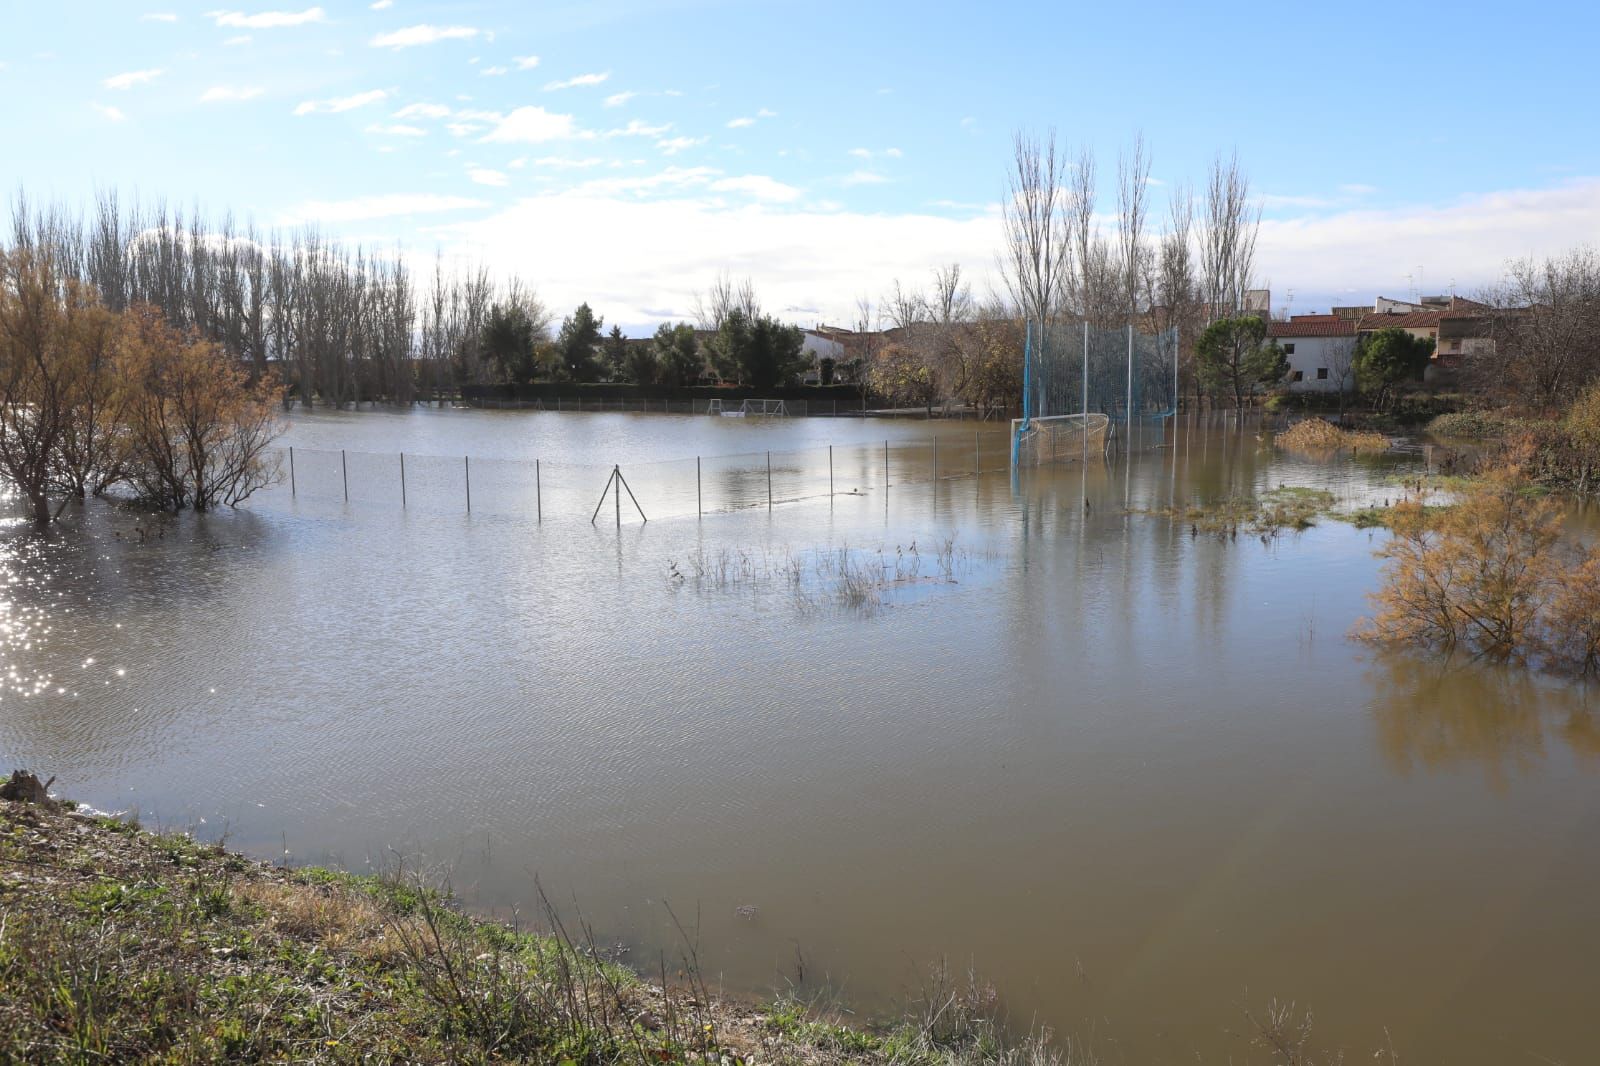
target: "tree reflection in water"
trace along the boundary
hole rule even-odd
[[[1369,707],[1377,729],[1379,745],[1389,763],[1400,772],[1448,770],[1475,762],[1483,765],[1491,787],[1502,791],[1513,778],[1539,771],[1553,748],[1569,750],[1581,765],[1600,770],[1600,697],[1584,686],[1538,676],[1516,668],[1477,663],[1463,658],[1429,659],[1414,654],[1388,653],[1375,656],[1367,676],[1374,692]]]

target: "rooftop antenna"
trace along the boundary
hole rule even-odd
[[[1416,303],[1418,295],[1415,274],[1409,273],[1405,275],[1408,284],[1409,293],[1412,304]]]

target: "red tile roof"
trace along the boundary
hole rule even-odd
[[[1378,313],[1366,315],[1361,319],[1358,327],[1361,332],[1366,332],[1389,328],[1418,329],[1437,328],[1441,318],[1445,317],[1445,311],[1431,311],[1400,313]]]
[[[1274,321],[1269,323],[1269,336],[1273,338],[1297,338],[1355,336],[1357,322],[1337,315],[1303,315],[1293,317],[1287,321]]]

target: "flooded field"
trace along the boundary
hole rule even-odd
[[[1393,496],[1408,459],[1314,461],[1277,452],[1252,428],[1184,424],[1132,458],[1010,477],[1005,430],[968,423],[723,419],[686,416],[420,411],[297,415],[283,443],[296,447],[295,477],[234,513],[170,520],[94,505],[39,542],[20,524],[6,529],[0,758],[58,775],[64,792],[99,807],[228,839],[264,857],[366,868],[402,855],[449,870],[458,893],[485,909],[531,908],[535,879],[648,970],[681,948],[664,903],[696,927],[707,978],[735,993],[834,993],[867,1014],[913,996],[941,957],[993,980],[1012,1015],[1086,1040],[1105,1062],[1267,1062],[1244,1016],[1280,999],[1315,1010],[1317,1044],[1362,1061],[1392,1043],[1402,1062],[1588,1062],[1600,1040],[1593,999],[1600,982],[1600,708],[1577,686],[1459,663],[1380,657],[1345,639],[1376,582],[1381,534],[1326,519],[1304,533],[1224,539],[1142,511],[1290,486],[1328,488],[1345,507]],[[614,464],[652,520],[588,520]]]

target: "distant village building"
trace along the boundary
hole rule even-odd
[[[1355,388],[1351,364],[1357,339],[1357,323],[1350,318],[1336,314],[1307,314],[1269,323],[1269,337],[1284,349],[1289,367],[1286,380],[1289,390],[1299,392],[1333,392]]]

